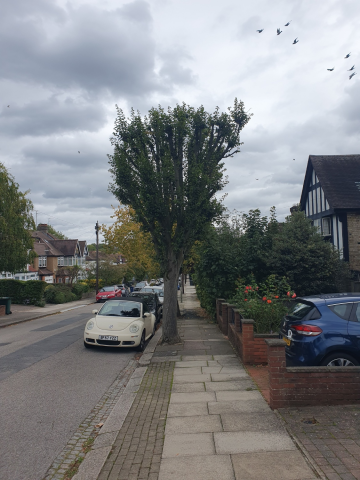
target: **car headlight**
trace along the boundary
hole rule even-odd
[[[87,323],[86,328],[88,330],[89,330],[93,329],[94,325],[94,322],[91,320]]]
[[[139,330],[139,326],[135,324],[134,324],[130,326],[129,330],[131,333],[135,333]]]

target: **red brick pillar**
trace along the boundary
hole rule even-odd
[[[236,308],[236,305],[230,304],[228,304],[228,324],[231,324],[232,323],[233,315],[234,315],[233,312],[234,308]]]
[[[241,337],[242,343],[242,351],[243,355],[242,360],[244,363],[249,364],[254,363],[253,357],[254,343],[254,320],[250,319],[241,319],[241,327],[242,333]]]
[[[218,324],[219,322],[219,318],[222,314],[222,303],[226,302],[226,300],[222,298],[218,298],[217,300],[216,298],[216,317]]]
[[[221,306],[222,308],[222,321],[221,328],[222,332],[224,335],[228,335],[228,306],[229,304],[224,302]]]
[[[286,369],[285,342],[280,339],[266,339],[268,360],[269,379],[270,401],[270,408],[275,409],[285,407],[287,406],[286,389],[284,384],[285,380]]]
[[[237,332],[241,332],[241,321],[240,310],[236,309],[234,309],[235,317],[235,331]]]

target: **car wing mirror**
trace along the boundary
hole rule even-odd
[[[150,314],[147,312],[143,314],[143,318],[148,317]]]
[[[94,309],[93,311],[92,309],[92,314],[97,314],[98,312],[98,310]]]

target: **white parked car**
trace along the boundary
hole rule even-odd
[[[95,316],[88,321],[85,327],[84,336],[84,345],[87,349],[93,346],[104,346],[125,348],[134,347],[141,352],[144,349],[146,341],[155,333],[156,327],[156,319],[154,315],[148,311],[148,307],[146,303],[143,299],[135,297],[126,297],[126,299],[119,299],[106,301],[101,309],[91,311]]]

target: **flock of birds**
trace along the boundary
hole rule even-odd
[[[356,72],[354,72],[353,71],[355,67],[355,65],[353,65],[348,71],[353,72],[349,76],[349,80],[351,80],[356,74]],[[299,41],[297,37],[296,37],[293,42],[293,45],[296,45]],[[277,28],[277,35],[280,35],[282,32],[281,28]],[[350,52],[343,58],[347,59],[351,56],[351,52]],[[289,21],[283,26],[287,27],[290,25],[291,21]],[[265,30],[263,29],[262,29],[255,30],[259,33],[261,33]],[[332,68],[328,68],[327,70],[331,72],[336,68],[334,67]]]

